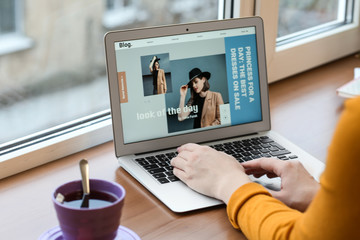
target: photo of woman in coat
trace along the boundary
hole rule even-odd
[[[188,88],[190,88],[191,95],[186,105],[187,107],[193,106],[197,106],[197,114],[194,120],[194,128],[201,128],[210,126],[221,125],[220,116],[220,105],[224,104],[223,99],[220,93],[209,91],[210,87],[209,80],[212,74],[208,72],[203,72],[198,68],[193,68],[189,73],[189,82],[185,85],[180,86],[180,101],[179,105],[180,113],[178,113],[178,120],[183,121],[188,118],[191,112],[184,110],[190,109],[185,107],[185,100]]]
[[[165,73],[163,69],[160,69],[160,63],[159,65],[160,58],[156,57],[158,56],[153,56],[149,66],[150,72],[152,73],[153,79],[153,93],[154,95],[158,94],[162,94],[166,93],[167,89],[166,79],[165,77]]]

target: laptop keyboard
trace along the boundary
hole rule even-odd
[[[258,137],[242,140],[212,145],[213,148],[219,151],[221,151],[233,156],[235,158],[240,162],[243,162],[263,157],[276,157],[283,160],[295,159],[298,156],[291,154],[291,152],[270,138],[266,136]]]
[[[257,137],[243,140],[231,141],[219,144],[209,146],[216,150],[224,152],[232,156],[240,162],[243,162],[263,157],[276,157],[282,160],[294,159],[298,157],[267,136]],[[173,168],[170,164],[171,159],[177,155],[177,152],[169,152],[171,153],[160,154],[134,159],[141,166],[160,183],[163,184],[177,181],[179,180],[173,173]]]
[[[155,156],[149,156],[140,158],[136,158],[135,161],[140,165],[154,177],[159,183],[163,184],[176,181],[180,180],[173,174],[173,168],[170,163],[171,159],[177,155],[177,153],[175,152],[170,152],[170,153],[154,155]]]

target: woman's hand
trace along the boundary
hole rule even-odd
[[[299,161],[294,161],[292,160],[286,161],[273,158],[263,158],[241,163],[248,175],[253,174],[256,178],[266,174],[269,178],[276,177],[281,177],[281,191],[275,191],[269,190],[273,197],[274,197],[281,201],[290,207],[301,211],[305,211],[320,187],[319,183],[311,176]]]
[[[183,121],[188,117],[190,113],[189,111],[185,112],[184,113],[185,98],[187,93],[188,85],[182,85],[180,88],[180,97],[179,106],[180,112],[178,114],[178,121]]]
[[[171,164],[174,168],[174,175],[176,176],[191,188],[201,193],[221,200],[227,204],[233,192],[242,185],[251,181],[244,171],[244,169],[239,162],[238,162],[232,157],[224,153],[215,150],[207,146],[202,146],[195,144],[187,144],[178,148],[178,156],[171,160]]]
[[[185,97],[188,89],[188,85],[182,85],[180,88],[180,95],[181,97]]]

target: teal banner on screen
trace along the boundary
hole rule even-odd
[[[262,117],[261,114],[261,106],[258,67],[256,41],[256,37],[253,33],[252,35],[248,35],[225,38],[226,63],[227,69],[227,76],[229,88],[229,97],[231,120],[231,125],[260,121]]]

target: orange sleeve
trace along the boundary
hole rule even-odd
[[[232,196],[227,207],[227,211],[230,221],[235,228],[240,228],[249,239],[315,239],[319,240],[326,239],[358,239],[360,235],[360,229],[359,225],[360,215],[360,180],[357,178],[360,172],[360,98],[347,100],[345,110],[341,117],[333,137],[329,150],[325,170],[320,179],[320,189],[305,213],[299,212],[286,206],[279,201],[271,197],[265,188],[255,183],[251,183],[244,185],[235,191]]]

